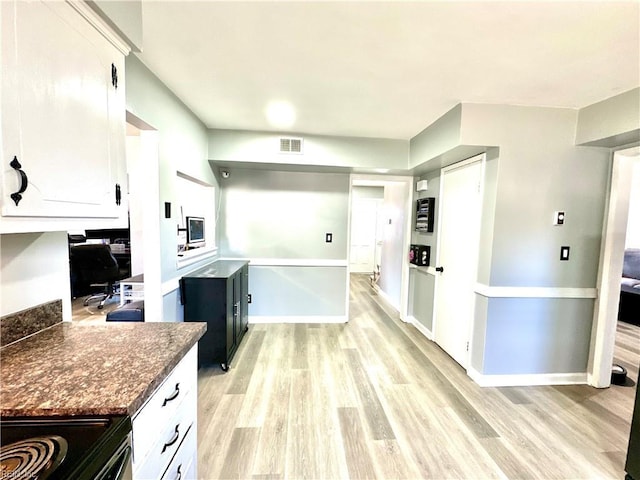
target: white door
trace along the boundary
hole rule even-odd
[[[377,223],[379,199],[358,198],[353,200],[352,207],[351,232],[350,261],[350,268],[352,273],[369,273],[373,272],[376,252],[376,241]]]
[[[440,203],[438,261],[436,267],[443,270],[438,274],[437,281],[434,332],[435,341],[455,360],[466,369],[468,357],[468,343],[470,339],[475,299],[474,289],[477,278],[477,270],[481,207],[481,195],[480,191],[483,155],[443,169]]]

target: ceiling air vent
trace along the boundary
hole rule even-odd
[[[296,154],[302,154],[302,145],[303,141],[302,138],[284,138],[280,138],[279,153]]]

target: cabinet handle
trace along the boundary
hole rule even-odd
[[[176,383],[175,390],[169,397],[165,398],[163,403],[162,406],[162,407],[166,406],[167,403],[176,399],[178,396],[180,392],[179,387],[179,383]]]
[[[115,187],[115,202],[117,206],[120,206],[121,204],[121,188],[119,184],[116,184]]]
[[[112,85],[117,89],[118,85],[117,67],[112,63],[111,68]]]
[[[165,452],[167,448],[171,446],[177,442],[180,436],[179,429],[179,425],[176,425],[174,435],[169,442],[165,443],[162,450],[161,454]]]
[[[22,166],[15,155],[13,159],[10,163],[10,166],[17,171],[20,176],[20,186],[19,190],[11,194],[10,197],[15,203],[17,207],[22,198],[22,193],[27,189],[28,185],[28,178],[26,174],[22,169]]]
[[[177,475],[175,479],[176,480],[181,480],[182,478],[181,467],[182,465],[180,464],[177,469]]]

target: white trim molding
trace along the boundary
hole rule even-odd
[[[180,285],[179,281],[181,277],[177,277],[162,283],[161,286],[161,292],[162,296],[164,296],[178,289],[179,289]]]
[[[208,259],[215,260],[218,249],[217,247],[203,247],[199,249],[188,250],[177,255],[176,268],[180,269]]]
[[[430,330],[420,322],[413,316],[409,316],[407,320],[409,324],[411,324],[422,334],[429,340],[433,341],[433,334],[431,330]]]
[[[95,11],[84,2],[73,1],[67,0],[67,3],[72,7],[106,39],[118,50],[125,56],[126,56],[130,53],[131,49],[127,43],[109,26],[107,22],[100,17]]]
[[[597,288],[573,288],[551,287],[515,287],[493,286],[477,283],[475,287],[475,293],[490,298],[562,298],[585,299],[597,299]]]
[[[419,266],[412,264],[410,264],[409,267],[412,270],[414,270],[420,273],[435,276],[437,272],[436,273],[435,267],[429,266],[425,267]]]
[[[562,385],[587,384],[587,372],[572,373],[525,374],[487,375],[480,373],[470,367],[467,370],[467,375],[481,387],[497,387],[522,386]]]
[[[251,266],[280,266],[303,267],[348,267],[348,259],[293,259],[271,258],[240,258],[225,257],[220,260],[235,260],[248,261]]]
[[[251,315],[247,318],[250,324],[264,324],[287,323],[346,323],[348,319],[346,315],[336,316],[261,316]]]

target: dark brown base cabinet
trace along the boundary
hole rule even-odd
[[[228,370],[231,361],[248,327],[248,262],[219,260],[205,266],[181,278],[181,293],[184,306],[184,322],[207,322],[207,331],[199,341],[198,358],[198,366],[207,366],[219,364],[224,371]]]

